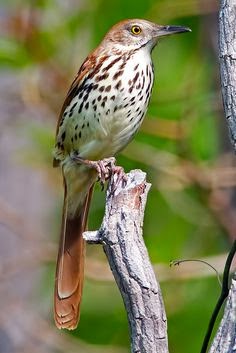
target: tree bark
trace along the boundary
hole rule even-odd
[[[236,22],[236,0],[221,0],[220,6],[219,19],[219,55],[220,65],[221,81],[222,95],[225,114],[226,119],[229,130],[231,141],[234,149],[236,152],[236,38],[235,34]]]
[[[234,151],[236,151],[236,38],[235,34],[236,24],[236,0],[221,0],[220,4],[219,19],[219,56],[221,79],[221,85],[223,102],[226,119]],[[223,317],[211,346],[209,353],[232,353],[236,352],[236,273],[235,273],[227,299]]]
[[[109,183],[106,198],[106,204],[105,213],[101,227],[98,232],[84,232],[84,238],[89,242],[102,243],[107,258],[123,299],[128,317],[131,337],[131,349],[132,353],[168,353],[167,326],[166,316],[159,284],[157,283],[142,236],[142,231],[144,212],[148,190],[151,184],[146,183],[146,174],[139,170],[134,170],[126,175],[126,178],[119,179],[118,174],[114,174]]]
[[[209,353],[232,353],[236,352],[236,272],[235,277],[232,281],[230,291],[227,300],[225,308],[223,317],[216,335],[211,346]]]

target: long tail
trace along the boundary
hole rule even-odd
[[[78,323],[80,314],[80,306],[82,294],[84,273],[84,242],[82,234],[86,227],[89,206],[92,194],[93,184],[93,178],[89,178],[89,175],[78,182],[73,193],[65,175],[64,184],[65,188],[63,214],[59,249],[57,261],[54,298],[54,317],[57,328],[75,329]],[[75,206],[76,199],[77,197],[77,206],[75,211],[71,212],[71,208]],[[85,179],[87,183],[83,183]],[[82,186],[84,190],[80,190]],[[79,178],[78,173],[76,178]],[[78,194],[79,190],[82,192]]]

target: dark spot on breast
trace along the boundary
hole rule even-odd
[[[101,104],[101,105],[104,109],[105,105],[105,101],[104,100]]]
[[[116,72],[113,77],[113,80],[115,80],[120,76],[122,75],[124,71],[122,70],[120,70]]]
[[[148,77],[149,71],[149,66],[147,64],[146,69],[146,74]]]
[[[93,108],[94,111],[98,110],[97,109],[97,105],[95,104]]]
[[[142,89],[144,89],[145,81],[145,76],[143,76]]]
[[[109,74],[107,71],[105,74],[96,76],[95,79],[98,83],[99,82],[108,78]]]
[[[87,122],[87,127],[89,127],[89,122]]]
[[[135,99],[135,97],[132,97],[130,100],[130,102],[133,102]]]
[[[129,93],[132,93],[133,89],[133,86],[129,88]]]
[[[110,109],[109,108],[106,112],[106,116],[107,115],[110,113]]]
[[[88,99],[89,95],[90,94],[86,94],[84,97],[84,101],[86,101]]]
[[[140,74],[141,73],[137,72],[133,79],[133,84],[135,84],[138,79],[138,78]]]
[[[83,129],[85,126],[84,122],[81,128]]]
[[[98,88],[98,84],[94,84],[96,85],[93,85],[93,90],[96,90]]]
[[[99,89],[100,92],[103,92],[105,88],[105,86],[101,86]]]
[[[120,56],[116,58],[112,61],[105,67],[104,67],[102,71],[104,72],[108,70],[116,63],[120,60],[121,60],[121,57]]]
[[[69,115],[67,116],[70,117],[73,115],[73,111],[70,111]]]
[[[80,139],[82,135],[81,131],[80,130],[78,137],[79,136]]]
[[[140,123],[143,117],[144,116],[141,116],[138,121],[138,123]]]
[[[114,108],[114,112],[116,112],[118,108],[116,105]]]
[[[130,54],[125,61],[124,59],[121,65],[120,64],[119,70],[123,70],[126,65],[127,61],[130,57]]]
[[[146,92],[147,95],[150,90],[151,86],[151,82],[149,82],[149,83],[145,92]]]
[[[100,94],[97,99],[99,101],[101,101],[102,97]]]
[[[68,112],[69,111],[65,111],[63,114],[63,117],[67,117],[66,116]]]
[[[75,130],[77,130],[78,126],[78,124],[75,125]]]
[[[138,63],[134,68],[134,71],[136,71],[139,65]]]
[[[71,139],[72,144],[74,140],[72,136]]]
[[[92,104],[94,105],[96,101],[96,99],[93,99]]]
[[[107,60],[108,56],[106,55],[104,56],[102,56],[99,61],[99,63],[95,66],[93,71],[88,75],[88,78],[91,78],[95,76],[100,70],[100,69],[105,61]],[[96,59],[95,62],[96,64]]]
[[[83,103],[84,105],[83,101],[80,105],[78,112],[80,114],[83,108]]]
[[[108,85],[105,90],[107,92],[109,92],[111,89],[111,85]]]
[[[111,95],[111,100],[113,100],[114,102],[115,98],[115,95],[113,95],[112,97]]]
[[[115,87],[117,90],[121,87],[122,82],[121,84],[121,80],[119,80],[117,84],[116,83]]]
[[[87,89],[87,93],[89,96],[89,94],[93,88],[93,83],[92,83],[88,85]]]
[[[76,133],[74,137],[75,139],[76,141],[78,137]]]
[[[85,106],[86,111],[89,107],[89,102],[87,102]]]

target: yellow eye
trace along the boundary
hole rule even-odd
[[[132,26],[131,30],[132,34],[137,35],[139,35],[142,31],[141,27],[136,25],[135,25],[133,26]]]

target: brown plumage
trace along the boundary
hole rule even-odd
[[[150,22],[136,19],[123,21],[112,27],[98,47],[85,60],[70,88],[62,108],[56,131],[56,142],[54,152],[54,166],[60,165],[63,173],[65,191],[60,243],[57,263],[55,287],[54,314],[56,324],[58,328],[74,329],[77,325],[79,318],[83,283],[84,261],[84,243],[82,234],[86,226],[93,185],[97,177],[97,172],[81,161],[86,160],[99,160],[113,156],[125,147],[133,137],[142,123],[150,99],[154,76],[151,52],[157,43],[159,37],[170,34],[190,31],[186,28],[174,26],[160,26]],[[74,155],[79,156],[81,163],[75,160]]]

